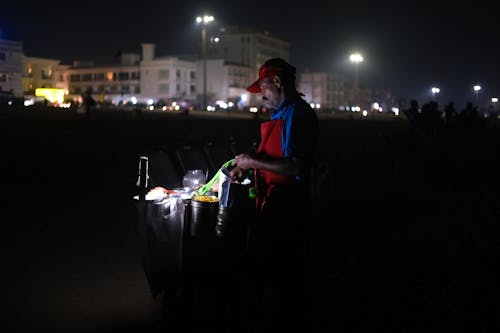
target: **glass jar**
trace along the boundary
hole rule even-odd
[[[195,170],[188,170],[184,176],[182,181],[182,185],[185,187],[189,187],[195,190],[199,189],[200,187],[206,183],[206,179],[205,174],[203,170],[197,169]]]

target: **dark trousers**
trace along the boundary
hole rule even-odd
[[[309,199],[296,192],[289,189],[284,189],[278,191],[267,200],[267,206],[258,216],[256,222],[250,226],[248,246],[248,263],[245,275],[247,282],[247,288],[248,318],[252,332],[307,332],[307,322],[308,314],[305,269],[310,231],[311,208]]]

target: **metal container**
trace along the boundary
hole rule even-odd
[[[217,215],[219,207],[219,201],[213,202],[209,202],[199,201],[194,198],[191,202],[191,212],[190,235],[193,236],[215,236],[215,227],[217,219]]]
[[[216,235],[219,237],[225,237],[229,235],[231,230],[231,209],[226,207],[220,206],[218,210],[216,226],[215,225]],[[233,218],[234,220],[234,215]]]
[[[184,206],[181,201],[176,198],[167,198],[162,201],[144,201],[134,200],[137,214],[136,228],[139,251],[142,261],[142,265],[148,281],[153,297],[155,297],[163,291],[175,286],[182,270],[182,248],[184,229]]]

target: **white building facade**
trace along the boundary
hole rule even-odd
[[[183,58],[171,56],[155,57],[155,44],[142,44],[142,55],[134,54],[121,54],[121,64],[106,66],[95,66],[91,63],[76,62],[71,66],[58,65],[56,87],[66,89],[70,98],[75,99],[85,92],[90,91],[94,98],[102,102],[106,101],[114,104],[127,103],[134,99],[138,102],[152,104],[157,102],[168,104],[174,102],[192,105],[201,105],[203,90],[203,60]],[[207,63],[207,100],[212,106],[218,101],[230,101],[246,106],[241,100],[248,98],[246,90],[247,85],[254,80],[255,73],[249,66],[232,63],[221,59],[209,59]]]
[[[197,69],[196,61],[170,56],[155,58],[155,44],[142,44],[143,55],[140,64],[140,74],[141,80],[140,93],[143,98],[151,99],[155,102],[162,101],[169,102],[173,101],[180,102],[195,103],[197,99],[197,89],[196,85]]]
[[[248,66],[220,59],[210,59],[206,61],[207,69],[206,73],[207,77],[207,101],[208,105],[214,105],[218,102],[233,102],[238,108],[249,107],[249,94],[245,89],[254,78],[255,72]],[[203,92],[203,59],[197,62],[197,73],[201,73],[197,77],[197,86],[202,94]]]
[[[310,103],[317,105],[322,109],[334,109],[341,105],[345,104],[344,91],[344,79],[343,75],[334,74],[323,72],[302,72],[299,77],[297,89],[305,95],[304,99]]]
[[[0,90],[7,91],[11,91],[15,97],[23,97],[22,76],[23,68],[22,64],[23,48],[22,42],[0,39]]]
[[[37,88],[57,88],[57,70],[60,64],[60,60],[42,58],[30,57],[22,55],[22,86],[24,95],[34,95]]]

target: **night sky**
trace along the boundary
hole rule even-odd
[[[434,85],[442,89],[437,99],[441,106],[453,100],[460,109],[467,100],[475,101],[474,84],[480,84],[483,88],[479,95],[480,103],[486,105],[490,98],[500,96],[500,17],[487,1],[474,1],[461,4],[457,1],[413,2],[372,1],[368,2],[311,0],[304,2],[278,0],[247,2],[223,0],[201,1],[186,0],[176,1],[143,0],[139,1],[91,0],[76,2],[56,0],[49,2],[6,1],[0,10],[0,37],[7,39],[23,41],[25,55],[58,59],[69,65],[75,60],[91,60],[99,64],[108,64],[117,62],[114,56],[119,49],[125,52],[140,52],[140,43],[147,42],[157,43],[156,55],[196,54],[200,51],[201,32],[194,22],[196,15],[210,13],[220,25],[252,26],[266,29],[274,35],[291,42],[291,61],[299,70],[326,71],[343,74],[352,79],[354,70],[347,58],[352,51],[360,51],[366,60],[358,67],[360,87],[391,88],[396,98],[415,99],[425,102],[431,99],[430,88]]]

